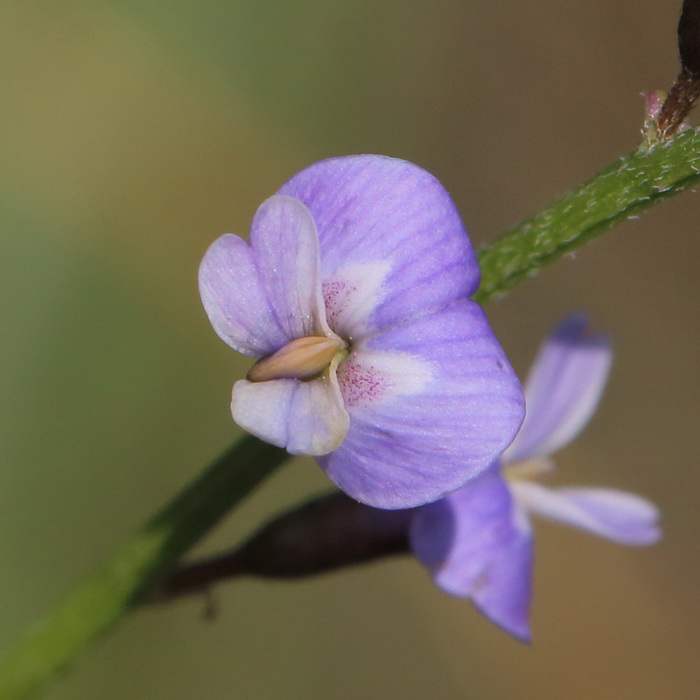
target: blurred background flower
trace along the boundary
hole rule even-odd
[[[477,246],[636,146],[644,115],[643,91],[669,87],[676,72],[676,3],[642,7],[637,2],[465,2],[412,0],[255,2],[251,0],[157,3],[68,0],[56,3],[6,3],[1,12],[0,203],[1,234],[0,453],[0,645],[6,646],[105,553],[237,436],[228,411],[229,385],[247,366],[212,334],[196,293],[196,267],[209,242],[223,232],[245,233],[257,205],[304,165],[334,154],[380,152],[409,159],[435,174],[451,193]],[[688,312],[688,300],[697,295],[697,198],[689,192],[626,224],[526,283],[486,311],[521,375],[550,325],[572,308],[585,307],[614,337],[617,360],[605,400],[583,438],[557,455],[568,481],[635,490],[657,503],[664,513],[664,541],[650,550],[626,550],[562,528],[540,526],[536,591],[535,646],[523,648],[459,601],[438,594],[416,562],[398,560],[298,583],[241,582],[221,588],[219,618],[205,625],[197,600],[137,613],[48,695],[55,700],[106,698],[182,699],[230,697],[285,699],[528,697],[559,699],[692,697],[696,689],[700,571],[697,419],[700,390],[700,326]],[[226,546],[281,507],[326,485],[311,460],[297,460],[200,548],[200,553]]]
[[[585,427],[595,411],[607,381],[613,354],[608,334],[588,332],[586,315],[577,313],[561,321],[542,344],[525,382],[527,413],[519,434],[492,468],[442,500],[415,509],[410,532],[411,548],[430,573],[437,586],[449,594],[471,600],[485,616],[521,641],[531,641],[530,616],[535,539],[531,520],[533,515],[570,525],[624,545],[648,545],[656,543],[660,536],[658,509],[649,501],[625,491],[587,487],[551,488],[546,483],[556,469],[553,454],[570,443]]]

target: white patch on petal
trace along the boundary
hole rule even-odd
[[[268,442],[286,449],[292,454],[318,456],[331,452],[340,446],[349,428],[349,417],[344,407],[332,364],[329,371],[322,377],[308,381],[293,379],[278,379],[257,383],[241,380],[234,384],[231,408],[234,421],[248,432]]]
[[[360,350],[350,354],[338,367],[337,376],[346,409],[350,411],[372,407],[397,397],[421,393],[432,377],[432,369],[428,363],[408,354],[377,351]]]
[[[284,404],[288,402],[290,396],[291,382],[296,380],[281,379],[260,383],[253,383],[246,380],[238,380],[233,387],[231,408],[234,421],[245,430],[259,438],[279,447],[285,447],[287,440],[287,427],[283,418]]]
[[[372,313],[382,301],[384,296],[382,290],[383,284],[391,268],[391,264],[386,260],[369,263],[349,263],[336,270],[331,278],[322,282],[322,290],[328,324],[340,336],[348,340],[360,338],[369,331],[368,321]]]

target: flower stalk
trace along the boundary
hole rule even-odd
[[[474,298],[481,304],[503,296],[517,283],[614,226],[673,196],[698,184],[700,180],[700,130],[691,129],[673,138],[650,147],[642,146],[564,196],[549,207],[508,231],[493,244],[481,250],[479,254],[482,276],[480,288]]]

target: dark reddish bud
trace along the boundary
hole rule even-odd
[[[360,504],[339,492],[317,498],[272,520],[237,549],[212,558],[186,565],[176,570],[148,599],[152,602],[163,601],[204,591],[223,579],[245,575],[272,578],[286,578],[305,577],[371,561],[388,556],[409,553],[408,531],[411,514],[410,510],[392,511],[376,509]]]

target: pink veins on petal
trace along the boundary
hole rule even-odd
[[[322,292],[325,305],[327,318],[329,325],[333,328],[337,327],[340,317],[347,307],[349,303],[349,293],[356,291],[356,287],[350,287],[349,283],[341,280],[333,280],[322,282]]]
[[[387,396],[395,386],[395,382],[388,375],[377,370],[373,366],[364,367],[360,364],[351,355],[338,368],[338,380],[345,404],[347,409],[365,406],[381,401],[383,397]]]

